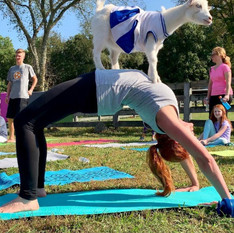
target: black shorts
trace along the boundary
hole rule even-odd
[[[22,98],[18,98],[14,99],[10,99],[9,102],[7,111],[6,118],[14,119],[16,115],[26,107],[27,107],[28,103],[28,99]]]

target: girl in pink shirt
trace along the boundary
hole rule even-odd
[[[216,104],[220,104],[220,101],[219,96],[222,96],[224,102],[232,103],[232,99],[233,91],[231,87],[231,82],[232,78],[231,69],[230,57],[227,56],[226,53],[225,49],[221,47],[217,47],[212,50],[212,54],[211,56],[212,60],[215,64],[215,66],[212,66],[210,70],[210,78],[208,86],[208,91],[207,95],[206,102],[209,103],[209,113],[210,115],[213,108]]]

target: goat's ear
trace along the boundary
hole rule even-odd
[[[189,6],[193,5],[194,1],[195,0],[188,0],[187,3],[188,7]]]
[[[163,5],[161,8],[161,12],[165,12],[166,10],[166,9]]]

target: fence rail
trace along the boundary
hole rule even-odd
[[[201,113],[205,112],[205,108],[203,100],[206,96],[207,92],[208,80],[200,80],[202,81],[179,83],[169,83],[167,84],[173,91],[183,93],[182,95],[176,95],[179,105],[180,112],[183,113],[184,120],[188,122],[193,122],[195,126],[200,126],[204,125],[204,120],[192,120],[192,113]],[[55,122],[47,127],[94,127],[98,125],[98,124],[102,124],[110,126],[111,125],[115,127],[121,127],[142,126],[142,121],[132,120],[131,121],[119,120],[127,116],[135,116],[138,114],[133,110],[125,107],[114,115],[110,116],[97,116],[97,114],[89,114],[77,113],[73,115],[73,122]],[[32,96],[30,97],[29,102],[30,103],[40,96],[44,92],[34,92]],[[233,104],[232,103],[232,107],[229,111],[234,112]],[[89,120],[95,118],[91,121]],[[233,78],[232,84],[234,80]]]
[[[203,101],[207,94],[208,80],[202,80],[200,81],[189,82],[181,83],[168,83],[167,85],[174,91],[182,90],[183,95],[176,95],[179,105],[180,112],[184,114],[184,120],[188,122],[193,122],[195,126],[204,126],[204,120],[193,120],[191,116],[193,112],[194,113],[201,113],[205,112],[205,107]],[[89,122],[85,121],[80,121],[80,118],[94,117],[98,115],[94,114],[84,114],[80,113],[74,114],[74,122],[61,122],[52,124],[49,126],[60,127],[94,127],[100,122],[106,125],[112,125],[117,128],[120,127],[142,126],[142,121],[128,121],[120,120],[121,117],[126,116],[135,116],[138,114],[133,110],[128,108],[124,108],[112,116],[108,116],[110,117],[108,121],[102,120],[101,121],[102,117],[98,117],[98,121]],[[233,104],[232,107],[229,111],[234,112]],[[233,78],[232,84],[234,80]]]

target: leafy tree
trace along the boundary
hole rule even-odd
[[[61,47],[51,52],[50,63],[50,68],[51,72],[55,75],[53,84],[55,84],[68,80],[72,79],[83,73],[89,72],[95,69],[93,61],[92,50],[92,40],[84,35],[78,34],[65,42]]]
[[[233,57],[234,59],[234,26],[233,28],[234,22],[234,1],[232,0],[209,0],[209,2],[212,7],[212,11],[211,11],[213,18],[213,26],[212,24],[213,33],[210,35],[213,37],[218,41],[217,45],[220,46],[224,47],[226,49],[227,55],[231,57],[233,62],[234,62]]]
[[[85,1],[80,0],[60,0],[62,1],[53,0],[47,1],[49,0],[19,0],[15,1],[7,0],[0,0],[0,10],[5,13],[6,17],[9,15],[10,23],[15,26],[15,29],[23,33],[28,43],[29,49],[33,56],[34,63],[34,67],[38,77],[39,81],[38,85],[40,90],[44,90],[45,82],[46,65],[47,53],[48,40],[52,29],[61,19],[66,12],[72,9],[72,7],[77,6]],[[41,46],[38,48],[36,44],[38,36],[41,32],[42,36]]]
[[[5,37],[0,36],[0,75],[0,91],[6,91],[6,81],[7,75],[9,68],[15,64],[15,52],[11,41],[9,37]]]
[[[128,54],[124,54],[126,53],[121,54],[120,59],[120,63],[123,69],[138,69],[136,68],[141,69],[139,68],[143,65],[144,61],[144,54],[139,52],[135,52],[137,53]]]
[[[56,76],[53,72],[53,68],[51,66],[51,54],[55,53],[54,52],[62,50],[64,46],[65,42],[61,40],[61,35],[57,33],[53,32],[52,32],[50,37],[48,38],[47,49],[47,53],[46,70],[44,86],[44,90],[48,90],[50,86],[54,85],[54,83],[58,83],[56,81]],[[42,37],[39,37],[36,42],[36,45],[39,51],[42,44]],[[33,58],[31,54],[25,58],[28,58],[29,62],[29,64],[32,64],[33,60]]]
[[[208,74],[207,69],[210,58],[210,48],[202,45],[206,45],[206,37],[205,28],[203,27],[192,24],[186,24],[180,28],[164,42],[164,47],[159,53],[158,60],[159,58],[158,67],[159,74],[163,82],[176,82],[191,81],[203,79],[208,79]]]
[[[213,46],[219,46],[224,47],[227,53],[227,55],[231,57],[233,64],[234,54],[234,26],[233,28],[234,22],[234,1],[232,0],[209,0],[209,4],[211,7],[211,14],[213,17],[213,23],[210,28],[207,35]],[[187,0],[177,0],[178,4],[184,3]],[[208,39],[207,42],[209,43]]]

